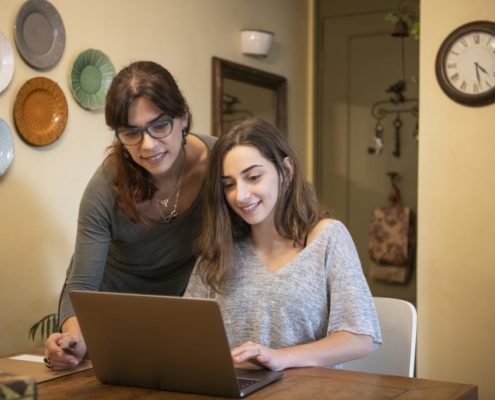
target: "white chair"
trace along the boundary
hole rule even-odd
[[[416,347],[417,321],[417,313],[415,307],[407,301],[393,298],[374,297],[377,313],[380,321],[383,343],[379,348],[366,356],[360,359],[344,363],[342,368],[350,370],[393,375],[398,375],[412,377],[414,376],[415,353]]]

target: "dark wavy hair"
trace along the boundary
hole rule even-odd
[[[197,247],[201,260],[198,266],[199,273],[203,282],[219,293],[226,271],[232,263],[234,241],[247,237],[251,227],[229,207],[225,197],[222,181],[224,158],[231,149],[238,145],[254,146],[262,155],[274,165],[280,177],[279,196],[276,206],[274,218],[276,231],[283,237],[293,240],[295,245],[303,246],[308,234],[326,214],[321,207],[311,186],[304,178],[295,155],[281,133],[269,123],[257,118],[250,118],[237,124],[219,138],[211,151],[208,172],[205,183],[205,200],[203,206],[203,218],[201,232],[197,240]],[[294,167],[289,171],[284,160],[288,157]]]
[[[131,104],[138,98],[145,97],[165,113],[174,118],[188,116],[188,122],[184,134],[188,133],[191,123],[191,115],[188,105],[175,80],[168,70],[153,61],[138,61],[131,64],[121,70],[114,78],[107,94],[106,99],[105,116],[107,125],[113,130],[128,125],[128,114]],[[117,205],[121,207],[125,213],[133,222],[145,223],[137,211],[137,204],[152,198],[157,189],[148,171],[134,162],[122,144],[115,138],[109,149],[104,163],[111,166],[116,170],[113,186],[117,194]]]

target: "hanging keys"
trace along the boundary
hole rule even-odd
[[[375,140],[375,147],[368,147],[368,153],[371,154],[375,154],[380,155],[384,146],[383,141],[383,127],[381,124],[380,120],[378,120],[375,129],[374,142]]]
[[[392,155],[396,157],[400,157],[400,130],[402,126],[402,122],[400,118],[400,114],[397,114],[393,124],[395,129],[394,142],[394,149],[392,153]]]

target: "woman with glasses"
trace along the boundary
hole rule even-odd
[[[254,118],[240,122],[219,138],[211,152],[209,172],[205,184],[205,213],[198,243],[200,257],[186,291],[186,296],[214,298],[219,304],[230,344],[233,361],[239,363],[250,361],[273,370],[282,370],[287,368],[317,366],[337,366],[343,362],[362,357],[382,342],[375,306],[350,234],[341,222],[327,217],[320,207],[312,188],[304,179],[294,154],[278,130],[266,122]]]
[[[48,367],[58,369],[76,366],[86,354],[86,348],[68,294],[72,290],[94,290],[169,295],[183,295],[196,259],[193,248],[201,218],[202,188],[207,168],[207,157],[215,138],[189,133],[191,114],[187,104],[171,74],[164,67],[152,62],[135,62],[120,71],[115,77],[107,95],[105,114],[107,124],[115,133],[115,138],[104,161],[90,181],[83,195],[80,206],[76,244],[60,299],[59,313],[61,332],[51,335],[45,344],[45,363]]]

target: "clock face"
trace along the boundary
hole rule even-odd
[[[452,86],[462,93],[475,94],[487,91],[495,87],[495,36],[481,31],[473,31],[458,38],[452,45],[449,50],[445,59],[444,66],[449,80]]]
[[[437,78],[440,85],[447,95],[457,102],[468,105],[477,106],[488,104],[495,101],[495,24],[487,21],[480,21],[467,24],[452,32],[443,43],[438,53],[436,66]]]

